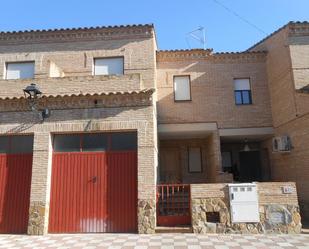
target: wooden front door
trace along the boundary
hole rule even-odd
[[[180,164],[180,153],[178,148],[176,148],[170,147],[166,148],[162,147],[164,148],[160,148],[160,176],[161,182],[170,183],[181,183],[182,181],[182,174]]]

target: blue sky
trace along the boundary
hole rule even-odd
[[[159,49],[185,49],[189,48],[186,34],[200,26],[206,27],[206,47],[212,48],[216,51],[241,51],[246,49],[263,38],[265,34],[246,23],[219,5],[213,0],[159,0],[155,1],[151,0],[114,0],[110,1],[98,0],[55,0],[51,1],[43,0],[17,0],[13,1],[2,1],[1,6],[1,12],[0,31],[7,31],[33,29],[42,29],[109,25],[155,23]],[[291,20],[309,21],[309,0],[217,0],[228,8],[234,11],[243,18],[257,26],[268,34],[279,28]],[[201,46],[193,39],[189,39],[190,48]]]

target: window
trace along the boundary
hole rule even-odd
[[[6,79],[21,79],[34,78],[34,62],[24,62],[16,63],[18,62],[14,62],[12,63],[6,63]]]
[[[241,105],[252,104],[251,89],[250,84],[250,80],[248,79],[234,79],[234,87],[235,101],[236,105]]]
[[[130,132],[132,133],[112,133],[111,138],[111,150],[115,151],[122,150],[136,150],[137,148],[137,135],[138,134]]]
[[[80,134],[74,134],[70,135],[55,135],[54,138],[54,151],[57,152],[79,152],[80,150]]]
[[[224,172],[232,172],[232,157],[231,152],[227,151],[228,152],[221,152],[222,162],[222,168]]]
[[[124,58],[122,57],[117,57],[113,58],[95,58],[94,61],[94,75],[123,75],[124,73]]]
[[[201,149],[198,147],[190,147],[188,151],[189,151],[189,173],[198,173],[202,172],[202,164]]]
[[[8,153],[9,151],[9,137],[7,136],[0,136],[0,153]]]
[[[23,154],[32,153],[33,149],[33,136],[27,135],[18,135],[16,136],[0,136],[0,153],[11,154]]]
[[[106,151],[120,151],[137,150],[137,132],[122,132],[120,133],[91,133],[69,134],[58,134],[54,135],[53,144],[53,148],[55,152],[83,152]],[[0,151],[1,149],[1,142],[0,144]]]
[[[174,97],[175,101],[187,101],[191,100],[191,96],[190,81],[190,77],[188,76],[174,76]]]
[[[11,136],[10,152],[13,153],[19,154],[26,153],[32,153],[33,149],[33,136]]]
[[[85,151],[106,151],[108,146],[108,138],[107,134],[97,133],[93,134],[84,134],[82,138],[82,150]]]

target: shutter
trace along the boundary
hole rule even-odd
[[[235,90],[250,90],[250,80],[248,79],[234,79],[234,86]]]

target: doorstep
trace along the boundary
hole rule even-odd
[[[191,226],[183,226],[171,227],[161,226],[157,226],[155,229],[155,233],[192,233],[193,231]]]

